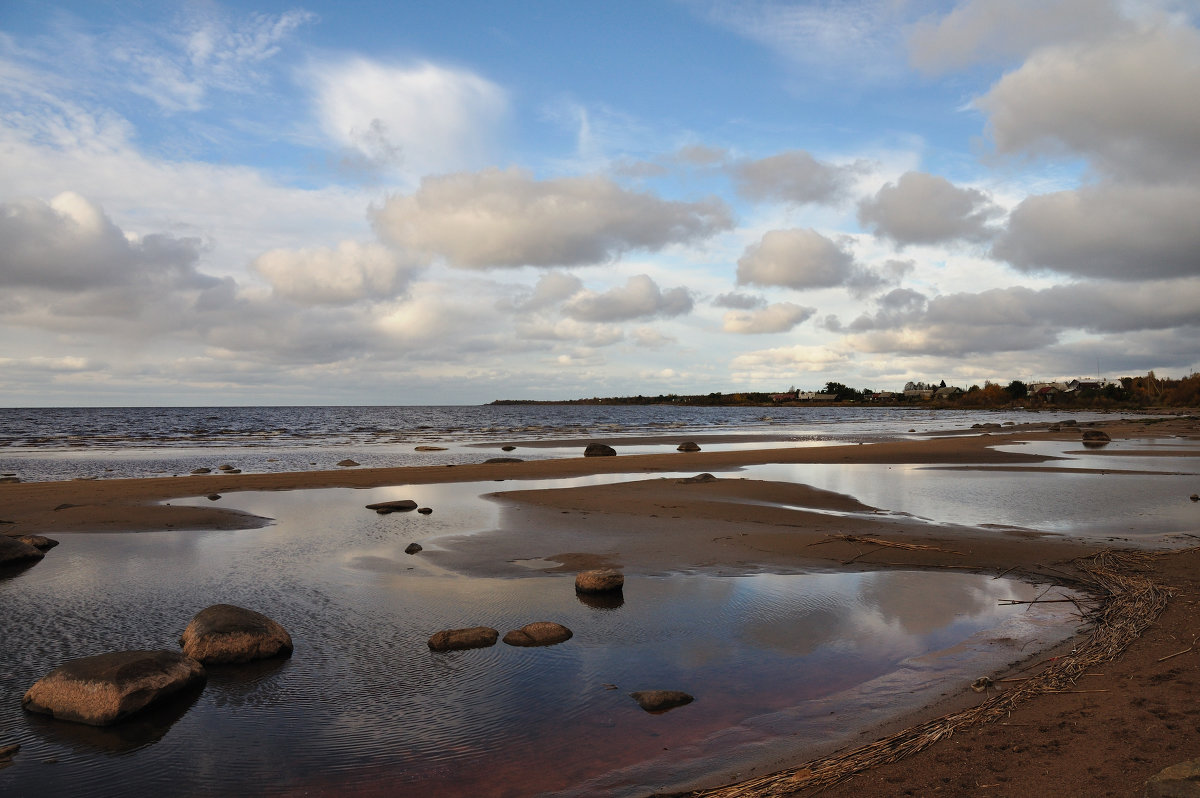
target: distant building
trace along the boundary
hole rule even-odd
[[[837,397],[835,394],[831,394],[811,392],[798,392],[796,398],[801,401],[835,401]]]
[[[937,389],[934,393],[934,397],[941,399],[952,399],[964,393],[962,389],[956,386],[947,386]]]

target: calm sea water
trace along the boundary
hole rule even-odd
[[[330,468],[347,457],[369,467],[481,461],[480,446],[586,438],[613,442],[640,436],[678,436],[679,440],[705,435],[750,435],[802,444],[857,440],[967,427],[971,424],[1101,418],[1098,414],[1079,414],[976,411],[939,411],[916,407],[822,407],[738,408],[667,406],[488,405],[428,407],[0,408],[0,473],[12,473],[27,481],[89,477],[104,478],[175,474],[228,462],[246,472]],[[562,450],[524,447],[519,455],[528,459],[579,455],[579,447]],[[444,452],[415,452],[420,444],[446,447]]]

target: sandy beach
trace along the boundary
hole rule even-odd
[[[1035,470],[1052,480],[1060,470],[1049,457],[1014,444],[1044,441],[1080,442],[1079,428],[1032,424],[944,436],[848,445],[627,455],[467,465],[0,484],[0,531],[9,535],[185,529],[248,529],[267,521],[222,507],[171,504],[173,500],[239,492],[494,482],[501,509],[499,528],[484,534],[447,538],[428,556],[442,568],[485,576],[517,559],[541,559],[557,572],[612,565],[632,574],[703,570],[723,574],[796,569],[945,569],[1069,582],[1085,574],[1087,559],[1106,549],[1130,547],[1114,536],[1061,535],[1011,526],[942,523],[870,506],[853,496],[796,482],[749,478],[740,470],[766,464],[920,466],[942,469],[1023,473]],[[1200,600],[1200,552],[1192,549],[1197,536],[1178,534],[1138,539],[1143,555],[1121,566],[1170,593],[1164,610],[1151,616],[1116,659],[1089,667],[1072,686],[1032,695],[995,722],[967,726],[898,763],[874,766],[822,791],[821,795],[1139,795],[1146,780],[1165,767],[1200,755],[1200,651],[1195,607]],[[1147,441],[1146,447],[1121,449],[1123,473],[1140,457],[1175,458],[1181,475],[1200,471],[1200,422],[1192,415],[1165,419],[1118,419],[1086,427],[1103,429],[1115,441]],[[948,685],[942,700],[859,735],[864,743],[982,703],[1081,648],[1085,634],[1052,651],[1031,652],[1007,671],[988,674],[993,683],[981,694],[964,685]],[[804,780],[813,771],[800,762],[778,763],[789,776],[711,795],[808,795],[816,789]],[[522,490],[521,480],[627,474],[628,480],[547,490]],[[1102,467],[1069,469],[1074,475],[1116,473]],[[622,440],[623,444],[667,443],[666,439]],[[662,475],[711,474],[694,480]],[[1200,534],[1200,503],[1196,503],[1195,533]],[[1103,459],[1105,449],[1078,450]],[[36,578],[36,565],[21,578]]]

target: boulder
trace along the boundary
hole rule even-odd
[[[1200,759],[1194,759],[1167,767],[1149,779],[1145,785],[1145,798],[1200,798]]]
[[[30,544],[0,533],[0,566],[20,564],[42,559],[45,555],[42,551]]]
[[[340,467],[354,467],[362,465],[352,459],[344,459],[336,464]]]
[[[7,484],[16,484],[21,482],[20,477],[13,475],[5,475],[0,477],[0,483]]]
[[[236,470],[234,466],[230,464],[223,464],[218,467],[218,470],[226,472],[230,472]]]
[[[495,464],[518,463],[523,462],[522,458],[507,457],[497,457],[495,458],[491,458],[485,461],[486,464]]]
[[[429,638],[428,643],[430,650],[437,652],[480,648],[494,646],[499,636],[498,631],[489,627],[478,626],[470,628],[443,630],[436,633]]]
[[[703,473],[690,477],[677,480],[677,484],[705,483],[717,481],[716,477],[710,473]]]
[[[682,691],[664,690],[636,691],[630,695],[646,712],[659,713],[693,702],[694,697]]]
[[[193,475],[198,475],[207,474],[211,473],[212,469],[204,467],[193,469],[190,473]]]
[[[616,451],[612,447],[604,444],[594,443],[589,445],[585,448],[584,457],[616,456]]]
[[[1082,430],[1082,442],[1084,446],[1093,448],[1100,447],[1107,445],[1111,440],[1110,436],[1102,430],[1092,429]]]
[[[21,535],[15,539],[34,547],[40,551],[44,552],[60,544],[58,541],[39,535]]]
[[[514,451],[517,447],[513,445],[505,445],[501,447],[501,451],[509,452]]]
[[[689,442],[684,442],[678,445],[677,451],[684,452],[697,452],[701,450],[700,446],[694,442],[688,441]]]
[[[258,612],[228,604],[216,604],[197,613],[185,629],[179,641],[186,655],[207,665],[240,663],[278,656],[291,656],[294,646],[289,634],[280,624]]]
[[[418,504],[414,500],[408,499],[397,500],[382,502],[366,505],[366,509],[374,510],[382,514],[400,511],[401,512],[410,511],[418,508]]]
[[[220,494],[215,493],[207,495],[207,499],[211,501],[216,501],[222,498]]]
[[[432,514],[433,510],[429,507],[420,507],[417,511],[419,514],[426,515]]]
[[[553,622],[542,621],[528,624],[519,629],[509,631],[503,638],[503,642],[509,645],[523,647],[549,646],[568,640],[573,636],[572,631],[563,625]]]
[[[419,543],[413,542],[408,545],[404,550],[406,554],[413,555],[418,553],[424,549]]]
[[[446,447],[437,446],[429,445],[420,445],[415,447],[415,451],[421,452],[425,452],[446,451]]]
[[[1191,501],[1196,502],[1200,502],[1200,494],[1196,494],[1194,493],[1189,497]]]
[[[56,718],[97,726],[109,725],[186,688],[204,682],[206,672],[199,662],[178,652],[161,651],[127,651],[102,654],[69,661],[35,683],[23,696],[22,705],[29,711],[51,715]]]
[[[575,588],[578,593],[602,593],[622,591],[624,583],[624,575],[617,570],[609,568],[583,571],[578,574],[575,581]]]

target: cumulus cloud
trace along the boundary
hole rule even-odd
[[[1047,269],[1080,276],[1130,280],[1200,274],[1200,189],[1194,186],[1102,184],[1069,191],[1028,197],[1012,212],[1008,227],[993,246],[993,254],[1024,271]]]
[[[742,196],[754,201],[776,201],[800,204],[833,202],[844,194],[856,173],[861,170],[859,166],[840,166],[818,161],[807,151],[794,150],[761,159],[742,161],[729,167],[738,191]]]
[[[1006,75],[974,104],[988,115],[989,130],[999,153],[1077,154],[1087,158],[1104,173],[1118,178],[1147,181],[1174,181],[1187,174],[1193,181],[1200,176],[1200,114],[1196,114],[1196,97],[1200,96],[1200,30],[1182,25],[1157,24],[1085,45],[1047,47],[1038,51],[1018,69]]]
[[[902,246],[909,244],[931,244],[958,240],[983,241],[995,234],[987,222],[1001,212],[984,192],[974,189],[957,187],[943,177],[911,171],[902,175],[897,182],[884,185],[874,196],[861,200],[857,217],[863,225],[873,228],[876,235],[890,238]]]
[[[587,265],[610,261],[633,249],[659,250],[670,245],[693,243],[733,226],[727,207],[716,198],[689,203],[663,200],[651,194],[626,190],[607,178],[596,176],[537,180],[527,171],[514,168],[424,178],[416,193],[391,197],[383,206],[372,210],[373,224],[382,239],[417,257],[443,260],[451,266],[476,269],[494,267]]]
[[[816,308],[799,306],[793,303],[781,302],[757,310],[743,311],[734,310],[726,313],[723,320],[723,330],[730,333],[741,334],[762,334],[787,332],[816,314]]]
[[[63,192],[48,203],[33,199],[0,204],[0,285],[11,288],[34,288],[60,292],[119,287],[136,287],[140,290],[148,284],[170,288],[205,288],[214,286],[218,281],[197,271],[196,266],[201,250],[199,239],[156,234],[139,237],[126,234],[112,222],[99,206],[72,192]]]
[[[606,324],[592,324],[569,318],[554,320],[537,319],[521,321],[514,328],[518,337],[525,340],[577,343],[589,347],[604,347],[620,342],[624,337],[623,331],[617,326]]]
[[[488,152],[493,135],[508,113],[507,93],[497,85],[473,72],[426,63],[398,66],[360,58],[314,66],[311,75],[315,93],[315,111],[325,134],[337,145],[378,167],[397,167],[410,174],[448,171],[478,164]]]
[[[364,244],[353,241],[344,241],[336,249],[318,248],[293,250],[277,249],[266,252],[253,261],[252,268],[268,280],[277,295],[304,305],[345,304],[365,299],[385,299],[394,297],[404,290],[411,275],[391,249],[378,244]]]
[[[643,326],[632,331],[631,338],[636,345],[644,348],[657,349],[672,344],[677,343],[677,339],[663,333],[659,330],[653,327]]]
[[[856,272],[857,266],[852,255],[830,239],[812,229],[769,230],[758,243],[749,246],[738,262],[737,281],[739,285],[751,284],[799,289],[826,288],[845,284]]]
[[[1121,28],[1124,22],[1113,3],[1103,0],[969,0],[941,18],[928,17],[910,28],[908,42],[910,63],[925,73],[936,74],[966,67],[982,61],[999,61],[1023,57],[1041,46],[1096,38]]]
[[[533,288],[512,299],[505,299],[500,302],[501,309],[520,312],[537,311],[552,307],[584,289],[582,281],[574,275],[564,272],[552,271],[541,274]]]
[[[563,306],[564,315],[581,321],[612,322],[643,318],[680,316],[689,313],[693,307],[693,301],[687,288],[679,287],[663,290],[647,275],[641,274],[629,278],[624,286],[619,286],[602,293],[587,291],[581,292]]]

